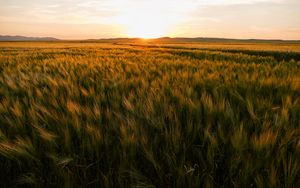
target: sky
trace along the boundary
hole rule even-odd
[[[80,39],[103,38],[126,37],[139,37],[150,38],[167,36],[172,37],[207,37],[253,39],[279,39],[300,40],[300,0],[46,0],[0,0],[0,35],[21,35],[25,36],[52,37],[63,39]]]

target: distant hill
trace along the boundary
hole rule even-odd
[[[20,36],[16,36],[0,35],[0,41],[57,41],[60,40],[52,37],[30,37]]]
[[[209,38],[201,37],[191,38],[177,37],[173,38],[167,37],[161,37],[163,38],[152,39],[152,40],[164,42],[256,42],[254,43],[261,42],[265,43],[268,42],[289,42],[293,43],[296,42],[296,43],[300,42],[300,40],[289,40],[271,39],[239,39],[221,38]]]
[[[265,43],[300,43],[300,40],[284,40],[276,39],[272,40],[264,39],[241,39],[219,38],[213,38],[197,37],[193,38],[183,37],[177,37],[173,38],[169,37],[163,37],[159,38],[148,39],[145,41],[152,42],[156,42],[169,43],[167,42],[176,43],[180,43],[201,42],[234,42]],[[123,42],[127,42],[131,43],[138,42],[145,39],[137,38],[115,38],[97,39],[75,40],[61,40],[56,38],[50,37],[34,37],[18,36],[0,35],[0,41],[75,41],[84,42],[107,43],[116,42],[114,43]]]
[[[181,43],[200,42],[229,42],[227,43],[234,42],[240,42],[259,43],[300,43],[300,40],[285,40],[275,39],[271,40],[267,39],[240,39],[220,38],[212,38],[198,37],[194,38],[180,37],[170,38],[172,37],[162,37],[160,38],[148,39],[145,41],[152,42],[158,42],[169,43],[167,42],[176,43]],[[107,39],[96,39],[80,40],[84,42],[86,41],[91,42],[139,42],[145,39],[137,38],[111,38]]]

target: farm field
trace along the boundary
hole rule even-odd
[[[135,41],[77,42],[0,42],[0,187],[26,186],[31,187],[200,187],[300,187],[300,43],[211,42],[177,43],[170,43],[147,40]]]

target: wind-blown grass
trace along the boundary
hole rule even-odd
[[[60,47],[61,43],[48,49],[47,44],[32,48],[26,48],[28,43],[22,47],[0,47],[0,169],[0,181],[2,186],[30,186],[103,187],[234,187],[300,187],[300,65],[298,52],[291,53],[282,51],[256,52],[232,50],[187,49],[163,47],[127,46],[95,44],[91,46]]]

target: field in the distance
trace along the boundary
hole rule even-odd
[[[135,40],[137,41],[87,42],[0,42],[0,187],[25,186],[36,187],[214,187],[300,187],[300,43],[226,42],[165,43],[157,41]]]

